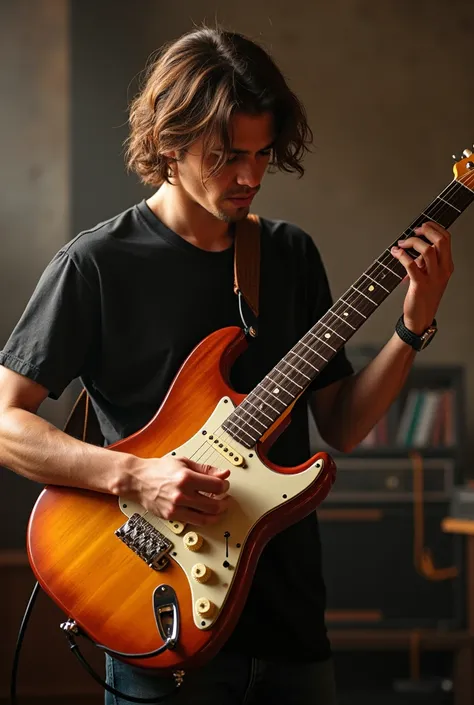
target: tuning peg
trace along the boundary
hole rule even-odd
[[[466,149],[464,150],[463,151],[463,155],[466,157],[470,157],[473,153],[470,149]]]

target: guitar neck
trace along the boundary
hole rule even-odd
[[[391,247],[398,242],[413,235],[414,229],[429,220],[436,222],[445,228],[449,228],[474,199],[474,190],[454,179],[411,224],[394,243],[388,247],[344,293],[315,325],[308,331],[234,410],[222,426],[228,433],[246,447],[252,447],[323,370],[330,361],[406,276],[406,269],[391,253]],[[412,250],[406,250],[414,258],[420,254]]]

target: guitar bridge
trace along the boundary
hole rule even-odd
[[[125,524],[115,531],[115,535],[122,541],[150,567],[155,570],[159,571],[166,567],[169,561],[168,553],[173,546],[172,542],[162,534],[139,514],[135,513],[128,520]]]

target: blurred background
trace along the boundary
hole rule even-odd
[[[123,143],[127,135],[127,105],[138,89],[140,74],[155,49],[204,21],[247,34],[269,50],[306,107],[316,141],[302,180],[283,174],[269,175],[253,207],[261,215],[293,221],[313,235],[326,265],[334,297],[338,297],[452,180],[453,153],[458,159],[474,140],[472,79],[473,75],[474,5],[468,0],[263,0],[228,3],[215,0],[134,0],[0,0],[0,238],[0,347],[6,342],[44,267],[61,245],[80,231],[117,214],[150,193],[123,169]],[[467,210],[452,227],[455,270],[437,316],[440,331],[434,343],[420,355],[403,393],[371,435],[350,456],[338,457],[339,481],[320,511],[328,596],[328,623],[334,648],[342,705],[361,703],[474,703],[474,510],[469,480],[474,477],[474,328],[472,324],[474,241],[474,210]],[[7,699],[11,658],[18,628],[33,581],[24,550],[26,522],[40,488],[0,467],[0,491],[3,521],[0,536],[0,697]],[[24,702],[100,703],[101,690],[73,659],[58,628],[63,615],[41,594],[25,639],[18,684]],[[391,335],[405,295],[401,285],[352,340],[349,353],[356,367],[365,364]],[[77,389],[72,385],[57,402],[46,401],[39,412],[58,426],[63,424]],[[96,668],[102,669],[101,656],[85,648]],[[315,452],[321,446],[315,428],[311,429]]]

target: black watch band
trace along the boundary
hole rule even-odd
[[[412,347],[416,352],[423,350],[430,343],[437,331],[437,326],[436,319],[434,319],[432,324],[426,330],[423,334],[418,335],[409,330],[404,324],[403,313],[398,320],[395,329],[396,332],[401,339],[403,341]]]

